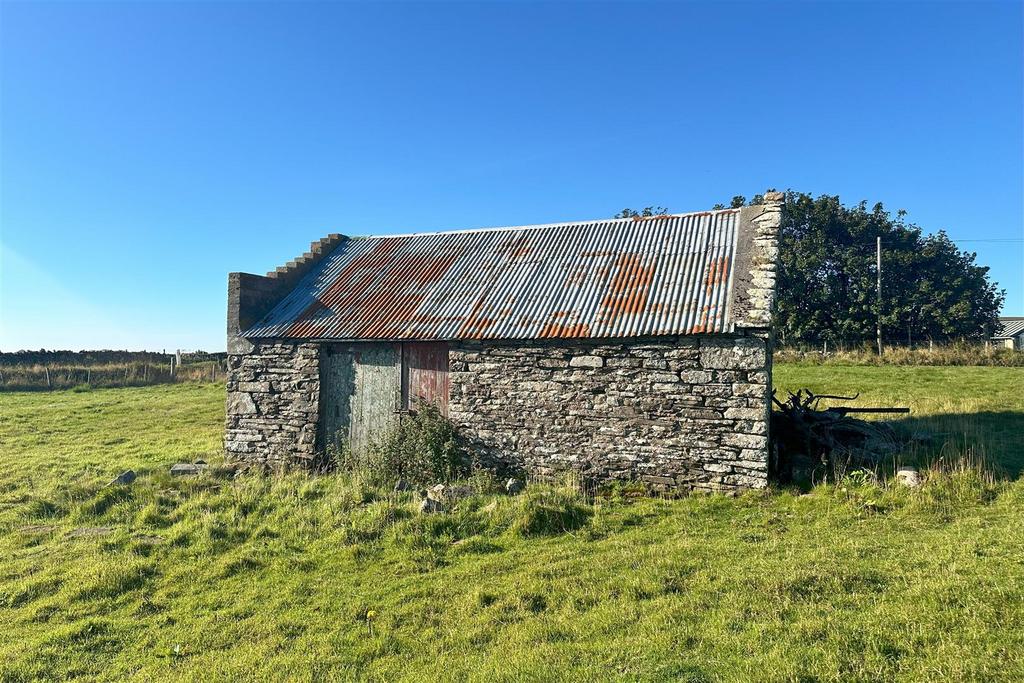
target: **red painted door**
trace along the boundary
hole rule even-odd
[[[447,343],[418,342],[403,344],[402,359],[402,395],[403,407],[407,410],[415,408],[417,402],[422,401],[433,403],[438,406],[442,414],[447,415],[449,398],[448,355],[448,347]]]

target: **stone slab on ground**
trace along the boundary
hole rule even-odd
[[[113,479],[107,486],[120,485],[126,485],[131,483],[136,480],[137,476],[133,470],[130,469],[123,472]]]
[[[205,464],[188,463],[178,463],[170,467],[170,474],[173,476],[194,476],[199,474],[205,470],[206,466]]]

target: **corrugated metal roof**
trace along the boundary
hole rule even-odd
[[[994,338],[998,339],[1005,338],[1012,338],[1024,333],[1024,318],[1000,318],[1000,328]]]
[[[242,334],[247,337],[355,340],[441,340],[470,339],[601,338],[731,332],[733,328],[730,310],[739,217],[739,209],[670,216],[425,234],[345,239],[258,323]]]

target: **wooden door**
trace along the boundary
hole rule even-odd
[[[354,452],[361,452],[374,441],[396,427],[400,418],[401,398],[401,359],[400,346],[395,344],[368,344],[355,348],[355,374],[351,410],[350,445]]]
[[[438,406],[443,415],[447,415],[449,398],[448,353],[447,343],[417,342],[402,344],[402,403],[405,410],[415,409],[416,403],[422,401],[433,403]]]
[[[340,445],[345,441],[354,452],[363,452],[370,445],[398,425],[402,411],[413,409],[419,400],[436,404],[443,414],[447,415],[449,398],[448,345],[443,343],[416,343],[401,344],[326,344],[321,355],[320,422],[319,442],[323,447]]]
[[[325,344],[322,350],[320,362],[320,417],[318,438],[322,448],[339,447],[350,439],[351,413],[351,404],[355,387],[355,370],[353,349],[338,345]]]

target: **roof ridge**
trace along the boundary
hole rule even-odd
[[[354,240],[399,238],[436,235],[510,231],[522,232],[532,230],[606,223],[639,223],[656,222],[661,219],[674,218],[682,218],[703,215],[711,215],[740,212],[739,208],[689,212],[673,214],[660,214],[646,217],[604,218],[588,220],[578,220],[541,224],[513,226],[501,226],[430,231],[431,230],[405,233],[372,235],[349,236]]]

